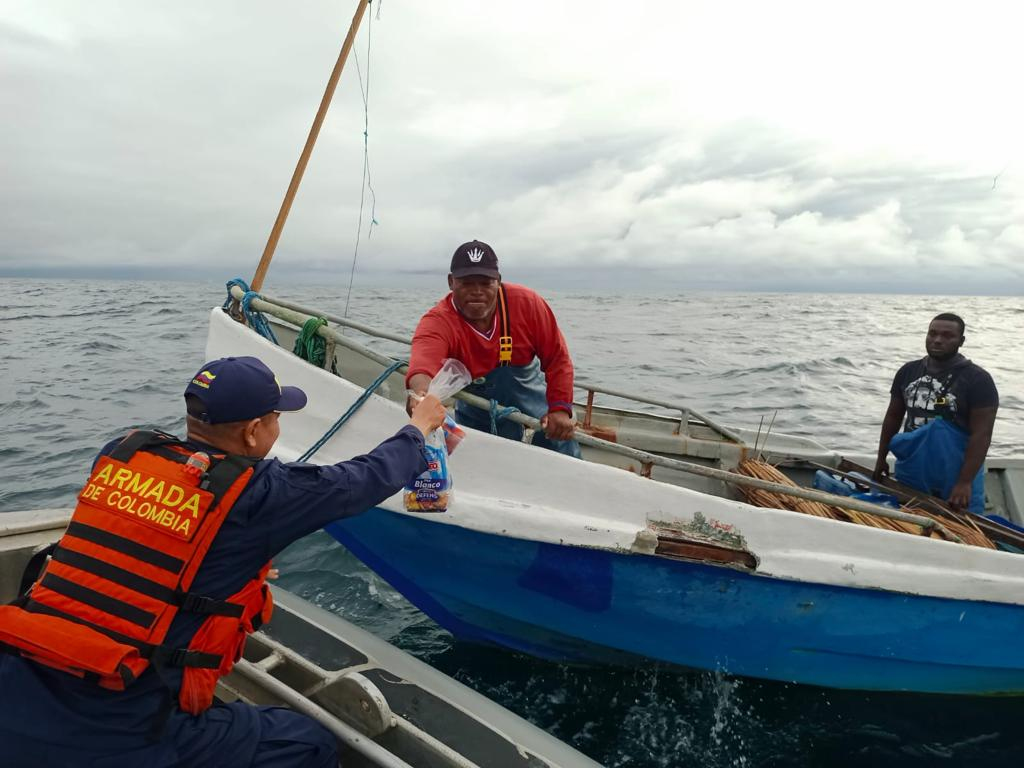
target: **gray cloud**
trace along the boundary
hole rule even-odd
[[[717,95],[710,85],[665,77],[623,82],[619,60],[591,59],[601,40],[562,39],[567,51],[538,48],[554,34],[538,30],[532,49],[510,18],[487,23],[468,3],[436,18],[414,3],[389,2],[374,27],[368,136],[378,224],[361,248],[360,273],[370,280],[401,273],[442,273],[453,245],[472,236],[490,240],[513,271],[558,283],[621,285],[616,276],[627,266],[632,280],[662,286],[930,291],[1024,292],[1024,179],[1010,159],[992,173],[958,156],[923,156],[788,126],[783,116],[738,113],[732,104],[689,108],[691,92]],[[0,274],[185,273],[222,278],[251,273],[262,249],[350,14],[333,4],[179,4],[174,7],[39,3],[39,17],[0,17],[0,104],[8,118],[1,123]],[[275,259],[272,276],[347,275],[356,234],[362,172],[363,109],[351,59]],[[363,74],[367,68],[365,28],[358,48]]]

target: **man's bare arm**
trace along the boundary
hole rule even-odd
[[[893,437],[899,430],[906,411],[902,397],[892,394],[883,422],[880,435],[878,450],[873,476],[875,480],[881,480],[883,476],[888,476],[889,472],[887,458],[889,445]]]
[[[432,377],[426,374],[415,374],[408,380],[408,389],[422,396],[426,394]],[[412,410],[415,404],[411,397],[407,397],[406,409],[407,413],[412,414]]]
[[[971,495],[971,484],[983,464],[990,445],[997,411],[997,407],[972,409],[969,421],[970,434],[965,451],[964,460],[957,481],[952,490],[948,502],[955,508],[965,509],[969,507]]]

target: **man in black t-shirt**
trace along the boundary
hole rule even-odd
[[[920,456],[916,458],[925,473],[941,465],[947,476],[922,481],[927,487],[901,477],[897,478],[927,492],[941,492],[954,508],[982,512],[983,498],[981,471],[990,443],[999,400],[995,385],[989,373],[958,352],[965,340],[963,320],[955,314],[943,313],[931,320],[926,338],[926,357],[904,364],[896,374],[891,389],[891,399],[883,421],[874,475],[877,480],[888,473],[887,455],[892,441],[903,424],[903,433],[911,433],[940,420],[958,429],[948,432],[956,443],[957,430],[961,433],[960,446],[951,447],[953,461],[942,461],[939,456]],[[933,441],[913,446],[911,450],[946,451],[947,445]],[[894,444],[894,452],[902,459],[906,452],[896,451]]]

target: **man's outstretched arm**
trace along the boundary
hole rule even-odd
[[[429,311],[420,321],[414,334],[410,352],[410,361],[406,376],[406,389],[421,395],[426,394],[430,382],[441,366],[444,359],[452,356],[452,341],[442,320]],[[406,409],[411,416],[414,404],[411,398],[407,398]]]
[[[407,390],[421,396],[426,394],[432,378],[431,376],[423,373],[417,373],[407,379]],[[407,396],[406,409],[407,413],[411,414],[416,402],[411,396]]]

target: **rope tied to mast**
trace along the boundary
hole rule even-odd
[[[262,313],[251,308],[252,299],[262,298],[258,292],[251,290],[245,280],[241,278],[235,278],[228,281],[226,285],[227,291],[227,298],[222,308],[237,319],[237,314],[232,311],[232,304],[236,301],[230,292],[233,287],[237,287],[244,291],[244,296],[238,301],[244,321],[260,335],[278,345],[279,343],[273,330],[266,318]]]

